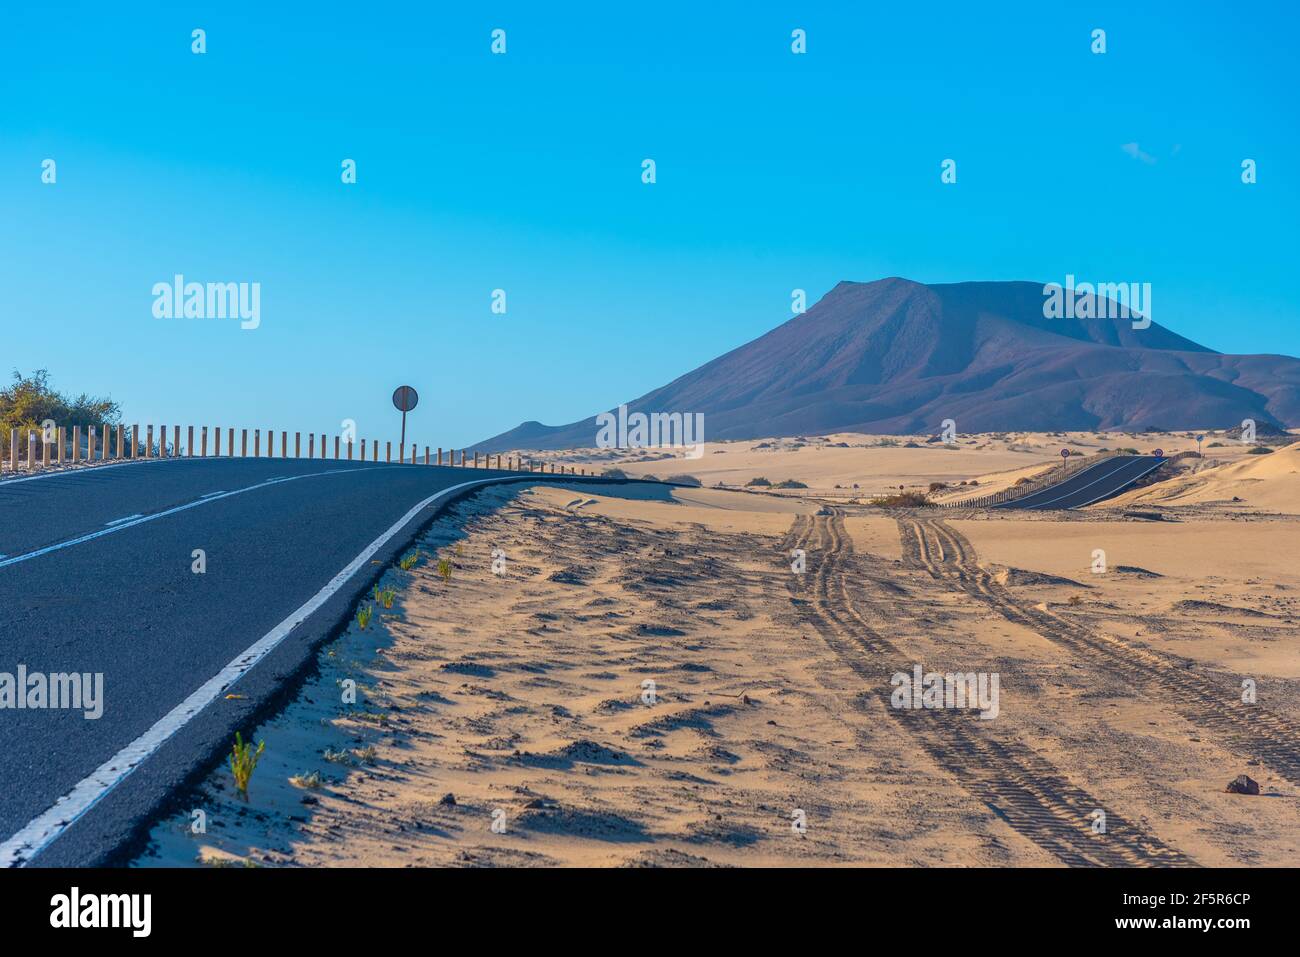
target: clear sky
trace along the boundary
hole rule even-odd
[[[811,303],[841,279],[996,280],[1151,282],[1154,320],[1221,352],[1300,354],[1300,309],[1296,301],[1300,68],[1292,46],[1300,21],[1296,3],[676,3],[166,3],[4,4],[0,25],[0,370],[48,368],[57,388],[113,395],[130,421],[334,431],[353,418],[362,437],[396,438],[392,388],[407,382],[422,394],[410,428],[419,443],[463,446],[533,418],[554,425],[587,416],[652,389],[789,319],[791,289],[806,288]],[[154,318],[151,288],[178,273],[196,281],[261,283],[261,324]],[[940,183],[940,162],[957,161],[957,184]],[[793,29],[807,30],[807,54],[790,52]],[[192,29],[206,29],[207,53],[191,53]],[[340,182],[344,158],[357,161],[357,184]],[[491,54],[492,29],[506,30],[506,54]],[[1258,183],[1240,182],[1245,158],[1257,160]],[[1090,52],[1092,29],[1106,30],[1106,54]],[[657,183],[640,182],[644,158],[657,161]],[[492,290],[506,290],[506,315],[491,313]],[[41,183],[43,159],[57,161],[57,183]]]

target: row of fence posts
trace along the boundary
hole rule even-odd
[[[175,426],[169,452],[167,426],[159,426],[156,445],[154,426],[148,425],[142,443],[140,426],[104,425],[100,428],[86,427],[84,443],[81,426],[57,427],[49,437],[41,430],[28,430],[24,455],[20,429],[11,429],[8,459],[8,470],[15,473],[24,467],[29,472],[83,462],[186,458],[196,457],[196,426],[187,426],[185,452],[181,452],[181,426]],[[506,456],[475,452],[459,450],[460,467],[554,474],[589,475],[586,469],[528,460],[518,456]],[[333,436],[333,460],[379,461],[380,441],[361,440],[356,460],[354,441]],[[212,457],[223,457],[223,430],[226,436],[224,457],[236,457],[236,429],[212,429]],[[266,430],[265,457],[262,451],[262,429],[253,429],[251,458],[275,458],[276,430]],[[317,455],[317,433],[307,433],[307,459],[330,459],[328,435],[320,433]],[[303,458],[303,434],[293,432],[293,455],[289,455],[289,432],[280,431],[279,458]],[[419,446],[411,443],[408,461],[405,443],[398,443],[396,462],[402,464],[419,465]],[[424,446],[423,464],[443,466],[444,449]],[[197,457],[209,456],[209,427],[198,427]],[[249,457],[249,429],[240,429],[238,457]],[[384,462],[393,463],[393,442],[384,442]],[[457,449],[448,449],[446,465],[457,466]],[[4,470],[6,460],[0,456],[0,471]]]

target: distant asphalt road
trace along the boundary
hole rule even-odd
[[[1168,460],[1151,456],[1130,456],[1126,455],[1107,458],[1081,471],[1062,482],[1019,499],[997,504],[993,508],[1026,509],[1067,509],[1084,507],[1117,494]]]
[[[286,682],[350,613],[360,594],[382,568],[393,562],[441,504],[489,480],[589,482],[593,479],[483,470],[325,460],[233,458],[147,461],[0,482],[0,673],[103,673],[103,717],[89,721],[77,710],[0,709],[0,865],[114,863],[112,855],[170,795],[193,781],[216,755],[228,750],[234,728],[246,729],[283,695]],[[193,572],[194,551],[206,555],[206,573]]]

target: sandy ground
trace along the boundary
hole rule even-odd
[[[589,469],[619,468],[629,475],[665,478],[676,475],[693,475],[706,486],[742,487],[758,476],[776,484],[792,478],[815,491],[843,499],[869,498],[900,489],[926,489],[933,483],[977,482],[978,494],[994,493],[1061,463],[1061,450],[1088,457],[1106,449],[1132,449],[1145,454],[1160,448],[1167,455],[1197,450],[1196,434],[1205,435],[1201,448],[1207,465],[1239,462],[1251,447],[1217,432],[1200,433],[1093,433],[1089,432],[958,434],[954,443],[945,444],[928,435],[885,436],[850,433],[732,442],[705,442],[700,458],[687,458],[682,450],[620,449],[587,449],[558,452],[511,452],[537,461],[558,462]],[[797,496],[805,493],[791,490],[767,493]]]
[[[1200,517],[1162,522],[1120,521],[1097,513],[1070,520],[867,510],[707,489],[678,492],[671,501],[611,497],[578,487],[482,493],[439,521],[420,544],[420,564],[385,576],[396,595],[363,632],[356,623],[320,655],[320,673],[285,712],[252,733],[267,746],[245,801],[236,795],[228,768],[216,768],[188,803],[206,814],[207,833],[194,834],[189,812],[157,823],[139,865],[686,865],[1016,866],[1287,865],[1300,850],[1300,655],[1300,562],[1292,520]],[[910,710],[891,707],[892,677],[920,665],[927,671],[997,675],[1001,699],[990,721],[969,709]],[[1226,782],[1245,772],[1262,785],[1260,797],[1225,793]],[[1106,571],[1093,573],[1094,549],[1105,551]],[[801,574],[790,569],[797,548],[807,561]],[[965,453],[906,450],[947,460]],[[357,683],[356,703],[342,700],[349,680]],[[449,579],[438,575],[438,556],[451,562]]]
[[[1249,511],[1258,510],[1300,515],[1300,443],[1294,443],[1265,454],[1241,454],[1233,461],[1218,461],[1212,458],[1207,461],[1187,463],[1196,465],[1171,480],[1127,492],[1101,505],[1107,508],[1154,505],[1165,506],[1207,506],[1230,510]]]

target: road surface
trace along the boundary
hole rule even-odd
[[[345,461],[231,458],[147,461],[0,482],[0,673],[103,673],[103,714],[95,721],[74,710],[0,708],[0,865],[109,863],[147,816],[225,751],[236,727],[245,730],[281,700],[320,642],[346,620],[376,574],[396,560],[439,506],[487,480],[593,482],[592,478]],[[206,572],[193,571],[195,549],[205,552]]]
[[[1075,474],[1064,481],[1024,497],[992,506],[996,508],[1031,509],[1063,509],[1080,508],[1117,494],[1168,460],[1151,456],[1132,456],[1126,455],[1107,458]]]

